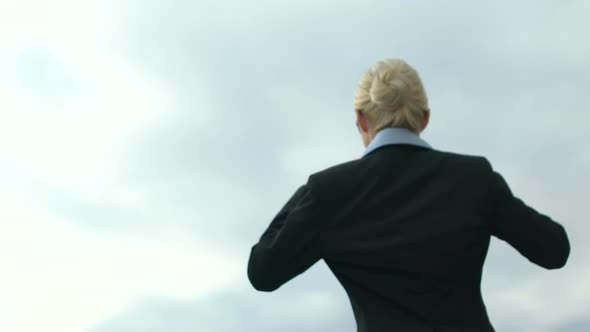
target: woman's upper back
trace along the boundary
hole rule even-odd
[[[400,328],[405,331],[429,331],[435,328],[459,331],[464,330],[492,331],[480,290],[481,273],[492,234],[507,241],[533,262],[549,268],[562,267],[569,253],[569,243],[562,227],[549,218],[537,212],[512,195],[507,185],[484,157],[465,155],[405,144],[389,144],[381,147],[360,159],[334,166],[313,175],[324,190],[326,208],[333,211],[323,246],[323,258],[348,293],[360,331],[382,331],[386,328]],[[540,233],[541,240],[532,240],[529,232]]]

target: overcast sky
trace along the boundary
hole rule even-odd
[[[590,330],[590,257],[587,186],[590,180],[589,115],[586,99],[590,85],[589,1],[453,1],[452,5],[431,1],[366,0],[362,1],[173,1],[169,0],[91,1],[61,0],[50,1],[0,0],[0,332],[116,332],[355,331],[354,319],[346,293],[322,261],[273,293],[255,292],[245,275],[249,251],[280,208],[311,173],[362,156],[363,146],[354,123],[353,94],[360,75],[375,61],[389,57],[403,57],[420,72],[428,93],[433,116],[422,137],[437,149],[486,156],[505,177],[516,196],[565,225],[573,249],[567,267],[552,272],[533,265],[502,241],[493,240],[484,270],[483,293],[492,322],[499,331],[573,332]]]

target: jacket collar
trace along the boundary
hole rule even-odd
[[[402,144],[419,146],[425,148],[432,149],[432,146],[409,129],[398,127],[389,127],[383,129],[379,131],[371,141],[364,152],[362,158],[378,148],[386,145],[397,144]]]

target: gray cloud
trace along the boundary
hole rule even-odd
[[[590,326],[590,317],[587,315],[572,319],[572,320],[554,327],[549,331],[554,332],[560,332],[564,331],[571,332],[582,332],[587,331]]]

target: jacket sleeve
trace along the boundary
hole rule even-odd
[[[563,226],[546,215],[541,214],[514,195],[502,175],[492,169],[490,163],[486,160],[491,172],[490,190],[492,207],[490,222],[491,234],[507,242],[530,261],[547,269],[557,269],[563,267],[567,262],[570,252],[570,245],[568,236]]]
[[[310,175],[306,184],[300,186],[273,219],[256,244],[251,248],[247,271],[249,280],[256,290],[269,292],[275,290],[291,279],[305,271],[319,260],[322,256],[321,235],[326,216],[325,210],[320,205],[318,186]]]

